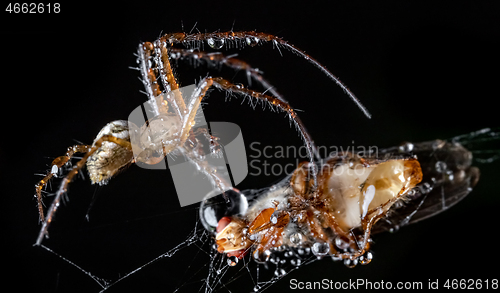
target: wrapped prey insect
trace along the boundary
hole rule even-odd
[[[356,154],[348,152],[329,157],[318,164],[317,183],[313,181],[311,163],[303,161],[293,173],[269,188],[260,190],[230,191],[228,201],[208,195],[200,210],[201,221],[208,230],[213,231],[218,251],[235,260],[250,254],[258,262],[267,262],[276,253],[287,251],[296,254],[307,249],[319,258],[329,256],[334,260],[343,261],[346,266],[352,267],[359,263],[368,264],[373,256],[370,250],[372,234],[395,229],[426,218],[445,210],[466,196],[479,179],[479,169],[471,166],[472,154],[458,142],[435,140],[421,143],[405,143],[400,146],[379,150],[377,154]]]

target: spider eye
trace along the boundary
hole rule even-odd
[[[244,194],[243,194],[236,189],[232,189],[225,192],[227,199],[227,201],[222,194],[212,196],[210,192],[202,202],[200,208],[200,219],[206,229],[211,232],[216,233],[216,229],[219,222],[223,217],[229,217],[235,215],[240,215],[245,214],[248,208],[248,201]]]

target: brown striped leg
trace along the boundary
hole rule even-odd
[[[84,167],[89,156],[99,149],[104,141],[107,141],[115,143],[123,147],[131,150],[131,145],[129,141],[118,138],[111,135],[104,135],[92,145],[92,147],[87,146],[83,146],[78,152],[85,152],[85,155],[75,164],[70,172],[66,176],[63,180],[49,209],[47,213],[47,217],[43,223],[36,242],[36,245],[40,245],[42,241],[44,236],[48,236],[47,235],[48,228],[53,218],[58,207],[59,207],[62,195],[67,191],[69,183],[70,183],[75,175]],[[60,157],[56,159],[57,163],[64,161],[68,162],[67,161],[71,158],[68,155]],[[46,176],[52,177],[52,172]],[[42,180],[44,182],[42,185],[46,185],[46,181]],[[53,166],[58,166],[58,164],[53,164]],[[44,187],[41,185],[40,190]],[[39,188],[37,184],[37,190]],[[73,155],[74,152],[70,154]]]

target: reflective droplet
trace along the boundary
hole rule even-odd
[[[199,213],[201,221],[206,230],[210,232],[215,233],[218,223],[223,217],[238,214],[244,214],[248,207],[248,202],[245,196],[237,190],[233,189],[225,192],[225,197],[216,190],[211,192],[204,197],[206,198],[201,204]]]
[[[437,163],[436,161],[435,168],[438,173],[444,173],[447,169],[447,165],[446,163],[442,161],[438,161]]]
[[[353,268],[358,264],[358,260],[356,259],[353,260],[349,259],[344,259],[344,265],[349,268]]]
[[[394,233],[398,231],[400,227],[398,226],[400,225],[395,225],[389,229],[390,234],[391,233]]]
[[[228,256],[227,262],[229,266],[235,266],[238,262],[238,258],[235,256],[230,256],[229,258]]]
[[[443,148],[445,146],[446,142],[441,140],[437,140],[432,143],[432,149],[435,150]]]
[[[287,250],[287,246],[286,245],[282,245],[278,247],[273,248],[276,249],[274,250],[281,252]]]
[[[413,151],[414,147],[413,143],[407,142],[402,144],[401,144],[398,149],[400,153],[408,153]]]
[[[256,37],[246,37],[246,41],[247,45],[252,46],[252,47],[258,44],[259,43],[259,39]]]
[[[453,181],[454,179],[454,175],[453,171],[449,170],[447,171],[446,172],[447,178],[449,181]]]
[[[56,177],[56,179],[59,172],[59,169],[57,165],[53,165],[51,169],[51,173],[55,176],[53,177]]]
[[[334,260],[335,262],[343,260],[342,259],[342,257],[334,255],[331,256],[333,262]]]
[[[207,39],[207,42],[210,47],[214,49],[221,49],[223,47],[224,43],[224,39],[214,38],[210,37],[212,38]]]
[[[253,289],[254,292],[259,292],[261,288],[261,286],[259,285],[255,285]]]
[[[272,215],[271,214],[270,221],[272,224],[276,224],[278,222],[279,212],[280,211],[275,211]]]
[[[335,240],[335,244],[339,249],[344,250],[348,248],[349,248],[349,243],[343,240],[339,237],[338,236]]]
[[[426,182],[419,186],[419,187],[422,194],[426,194],[432,191],[433,188],[430,183]]]
[[[311,249],[314,255],[319,256],[323,256],[329,253],[330,249],[329,244],[325,242],[315,242],[312,247],[312,249]]]
[[[286,275],[286,271],[282,268],[277,268],[274,273],[276,277],[282,277]]]
[[[302,241],[302,234],[297,232],[292,234],[291,234],[289,238],[290,242],[297,245],[298,243],[299,245]]]
[[[301,259],[292,259],[290,262],[291,264],[297,267],[301,265],[302,263]]]
[[[218,268],[216,271],[216,274],[220,274],[221,272],[220,268],[219,270]]]
[[[265,263],[270,259],[271,251],[269,250],[267,250],[262,253],[259,252],[259,250],[255,250],[252,256],[253,256],[254,260],[258,263]]]
[[[279,263],[280,259],[279,257],[275,257],[271,256],[269,260],[271,263],[275,264]]]
[[[373,254],[370,252],[368,251],[364,253],[364,254],[359,257],[359,262],[361,265],[365,265],[369,264],[372,260],[373,258]]]
[[[348,164],[349,168],[353,168],[355,163],[354,161],[355,160],[351,158],[351,159],[348,160]]]

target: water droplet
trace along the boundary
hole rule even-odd
[[[260,291],[261,287],[260,285],[255,285],[253,289],[254,292],[256,292]]]
[[[57,165],[53,165],[51,169],[51,173],[55,176],[54,177],[58,178],[57,177],[59,170],[59,169]]]
[[[297,267],[301,265],[302,264],[302,260],[300,259],[292,259],[290,262],[292,265]]]
[[[216,274],[220,274],[221,272],[220,268],[219,270],[218,268],[216,271]]]
[[[443,148],[445,146],[446,142],[441,140],[437,140],[432,143],[432,149],[435,150]]]
[[[280,214],[279,211],[275,211],[271,216],[270,221],[273,224],[277,224],[279,215]]]
[[[312,247],[312,251],[314,255],[319,256],[323,256],[329,253],[330,249],[329,244],[325,242],[315,242]]]
[[[289,237],[290,242],[297,245],[298,243],[299,245],[302,241],[302,234],[298,232],[291,234]]]
[[[236,190],[229,190],[225,192],[225,196],[215,189],[204,197],[208,198],[202,202],[199,213],[201,221],[206,230],[215,233],[218,223],[223,217],[238,214],[245,214],[248,207],[248,202],[245,195]]]
[[[280,260],[279,257],[277,257],[271,256],[269,260],[271,263],[275,264],[279,263]]]
[[[229,258],[228,256],[227,262],[229,266],[235,266],[238,262],[238,258],[235,256],[230,256]]]
[[[274,273],[276,277],[282,277],[286,275],[286,271],[282,268],[277,268]]]
[[[266,263],[270,258],[271,252],[270,250],[266,250],[262,253],[259,252],[259,250],[255,250],[252,256],[253,256],[254,260],[258,263]]]
[[[438,161],[437,163],[436,161],[435,168],[438,173],[443,173],[445,172],[447,168],[447,164],[446,163],[442,161]]]
[[[408,153],[412,151],[413,151],[414,147],[413,143],[407,142],[402,144],[401,144],[398,149],[400,153]]]
[[[364,253],[364,254],[359,257],[359,262],[361,265],[365,265],[369,264],[372,260],[373,258],[373,254],[370,252],[368,251]]]
[[[339,237],[338,236],[335,240],[335,244],[340,250],[344,250],[348,248],[349,248],[349,243],[345,241]]]
[[[454,175],[453,171],[449,170],[447,171],[446,172],[447,178],[449,181],[453,181],[454,179]]]
[[[400,227],[398,226],[400,225],[395,225],[389,229],[390,234],[391,233],[394,233],[398,231]]]
[[[223,47],[224,43],[224,39],[217,38],[213,38],[211,37],[207,39],[207,42],[210,47],[214,49],[221,49]]]
[[[258,44],[259,43],[259,39],[256,37],[246,37],[246,41],[247,45],[252,46],[252,47]]]
[[[431,184],[427,182],[426,182],[419,186],[419,187],[422,194],[426,194],[432,191],[433,188]]]
[[[278,247],[273,248],[275,249],[275,250],[280,252],[285,251],[287,250],[287,246],[286,245],[282,245]]]
[[[344,259],[344,265],[349,268],[353,268],[358,264],[358,260],[356,259],[353,260],[349,259]]]
[[[334,260],[335,262],[343,260],[342,259],[342,257],[334,255],[331,256],[333,262]]]

